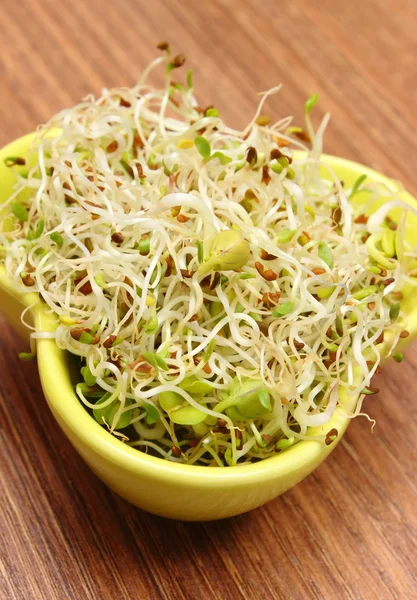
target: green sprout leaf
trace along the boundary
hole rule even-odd
[[[59,247],[62,247],[64,240],[62,236],[62,235],[57,232],[53,232],[49,234],[50,239]]]
[[[395,361],[399,363],[403,361],[404,357],[403,353],[399,352],[392,355]]]
[[[158,328],[158,319],[156,314],[152,315],[149,320],[145,323],[144,328],[145,332],[149,334],[153,334]]]
[[[193,89],[193,73],[192,69],[189,69],[187,72],[186,78],[187,84],[188,89]]]
[[[383,230],[381,241],[381,245],[383,250],[388,257],[393,257],[396,253],[396,232],[388,228]]]
[[[159,402],[162,408],[167,412],[180,405],[184,403],[184,400],[180,394],[174,392],[168,391],[164,391],[166,392],[161,392],[158,396]]]
[[[275,307],[272,312],[272,316],[276,318],[278,318],[286,315],[293,311],[293,303],[289,301],[287,301]]]
[[[276,243],[283,243],[281,244],[289,243],[297,232],[297,230],[291,230],[283,228],[278,234],[275,239]]]
[[[37,226],[34,230],[32,229],[29,230],[26,237],[30,241],[32,241],[39,238],[42,234],[44,229],[44,220],[45,219],[41,218]]]
[[[149,364],[158,369],[159,368],[165,371],[166,371],[170,370],[166,362],[163,357],[156,353],[146,352],[148,351],[144,351],[143,350],[142,355]]]
[[[352,295],[353,298],[357,300],[362,300],[373,294],[378,292],[379,288],[375,285],[371,285],[361,289],[353,294]]]
[[[110,395],[106,394],[95,403],[96,408],[93,409],[93,415],[96,421],[101,425],[105,423],[113,427],[114,418],[120,407],[120,403],[117,399],[109,405],[103,408],[99,406],[108,400],[109,396]],[[118,421],[114,424],[114,428],[118,430],[125,428],[131,424],[132,411],[125,411],[119,416]],[[130,401],[126,400],[126,405],[130,404]]]
[[[204,354],[204,362],[208,362],[208,361],[213,353],[214,350],[216,346],[216,340],[214,337],[209,343]]]
[[[208,415],[192,406],[185,406],[176,410],[172,410],[169,415],[171,422],[180,425],[196,425],[203,422]]]
[[[197,149],[201,156],[206,160],[210,158],[211,153],[211,149],[210,144],[208,140],[202,136],[197,136],[199,137],[196,137],[194,142]]]
[[[138,245],[139,249],[139,253],[144,256],[148,255],[150,251],[150,236],[146,234],[139,241]]]
[[[269,394],[262,380],[242,379],[241,384],[236,377],[230,389],[230,396],[219,403],[216,407],[216,412],[223,412],[233,407],[245,418],[253,418],[260,417],[269,413],[272,409]]]
[[[20,221],[25,223],[28,219],[29,214],[28,211],[20,202],[16,201],[11,206],[11,211],[16,218]]]
[[[212,271],[235,270],[241,268],[248,262],[250,255],[250,247],[248,242],[244,239],[242,234],[236,230],[230,229],[219,232],[214,238],[212,242],[208,258],[198,269],[198,274],[205,274]]]
[[[89,387],[93,387],[96,383],[97,378],[91,373],[91,371],[88,366],[85,366],[81,368],[81,374],[85,382]]]
[[[18,355],[21,360],[26,361],[30,361],[36,358],[36,354],[32,353],[22,352]]]
[[[362,183],[366,180],[367,176],[366,174],[362,174],[354,183],[351,190],[350,197],[351,198],[355,195],[361,191],[361,187]]]
[[[197,255],[198,261],[200,264],[203,263],[204,259],[203,245],[201,241],[199,240],[197,240]]]
[[[83,382],[76,385],[76,391],[81,392],[85,397],[92,398],[100,398],[104,403],[104,398],[109,398],[111,394],[105,392],[100,388],[96,386],[92,388],[87,385],[87,384]]]
[[[149,403],[143,401],[142,406],[144,410],[145,410],[147,414],[145,418],[145,421],[147,425],[151,425],[155,424],[160,421],[160,416],[158,411],[155,406]]]
[[[209,382],[205,380],[200,380],[195,376],[189,376],[179,383],[179,387],[184,390],[193,395],[204,395],[209,393],[213,391],[213,385]]]
[[[318,255],[320,259],[328,265],[330,269],[332,269],[334,265],[334,261],[332,253],[328,245],[324,242],[319,242],[318,247]]]
[[[310,96],[310,97],[305,103],[305,113],[308,114],[310,113],[313,108],[317,103],[319,99],[319,96],[316,94],[314,94]]]
[[[210,155],[210,160],[212,160],[216,158],[219,159],[219,160],[222,165],[226,165],[230,163],[233,159],[220,151],[217,151]]]
[[[216,108],[212,107],[206,110],[205,116],[210,117],[217,117],[219,116],[219,112]]]
[[[23,166],[27,163],[23,157],[9,156],[4,159],[4,163],[6,167],[19,166]]]
[[[259,390],[258,395],[259,400],[262,406],[269,412],[273,409],[272,408],[269,392],[264,388],[263,388]]]
[[[394,303],[390,308],[389,315],[392,322],[396,321],[400,313],[401,307],[400,303]]]
[[[276,450],[283,450],[293,445],[295,440],[294,436],[290,436],[289,438],[284,438],[278,441],[275,446]]]

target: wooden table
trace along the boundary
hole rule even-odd
[[[301,599],[417,599],[416,418],[417,357],[411,348],[403,365],[388,365],[379,380],[380,394],[365,404],[377,424],[373,432],[366,418],[355,419],[336,452],[316,472],[290,492],[255,512],[223,522],[192,524],[171,522],[145,514],[114,495],[90,472],[60,432],[45,404],[35,366],[18,360],[17,353],[26,348],[1,319],[0,361],[1,461],[0,596],[2,600],[127,599]],[[316,115],[329,110],[333,116],[326,142],[326,151],[362,162],[402,180],[412,193],[417,194],[415,117],[416,107],[417,5],[409,0],[340,0],[228,1],[104,1],[0,0],[1,144],[29,131],[59,109],[72,104],[91,91],[98,93],[102,86],[131,85],[156,53],[155,44],[165,38],[186,55],[188,65],[194,67],[202,105],[214,103],[233,124],[241,124],[253,113],[257,92],[282,82],[285,89],[268,104],[271,114],[284,116],[292,112],[299,123],[304,101],[313,91],[321,95]]]

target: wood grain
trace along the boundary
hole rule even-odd
[[[366,404],[377,424],[372,434],[367,419],[355,419],[335,453],[312,476],[279,499],[248,515],[209,524],[175,523],[147,515],[116,497],[89,471],[64,438],[47,409],[34,365],[20,362],[16,357],[23,345],[2,319],[0,323],[0,433],[1,459],[0,598],[21,600],[109,599],[297,599],[405,600],[417,598],[416,562],[417,556],[416,466],[417,406],[415,395],[417,360],[414,347],[409,349],[405,363],[387,366],[378,384],[382,392]],[[327,137],[326,151],[360,161],[403,181],[412,193],[417,194],[415,115],[416,103],[417,3],[405,0],[239,1],[213,0],[209,2],[121,0],[117,2],[25,0],[16,3],[0,0],[0,56],[0,145],[32,130],[52,114],[104,86],[131,85],[156,52],[155,43],[165,38],[186,54],[189,66],[194,66],[202,104],[214,103],[233,124],[241,124],[254,112],[256,93],[282,81],[285,89],[269,103],[269,112],[283,116],[291,113],[300,121],[304,99],[313,91],[321,95],[317,115],[329,110],[333,116]]]

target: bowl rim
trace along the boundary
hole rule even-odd
[[[52,412],[62,428],[71,431],[81,444],[99,455],[133,473],[150,475],[154,478],[170,480],[177,485],[186,481],[197,487],[202,485],[216,488],[242,485],[249,479],[253,482],[265,482],[271,477],[275,478],[304,473],[309,465],[317,465],[334,449],[342,437],[350,421],[350,417],[341,408],[337,408],[331,420],[324,426],[315,428],[313,432],[323,434],[334,428],[338,429],[339,434],[336,440],[327,447],[323,441],[315,440],[302,440],[286,450],[256,463],[224,468],[209,468],[205,466],[190,465],[172,462],[162,458],[151,456],[142,451],[128,446],[107,431],[95,421],[78,399],[71,384],[65,358],[65,351],[59,349],[52,339],[37,339],[38,365],[44,393]],[[35,300],[39,300],[34,293],[18,294],[14,291],[11,281],[5,275],[4,268],[0,268],[0,286],[26,306],[32,306],[31,310],[37,330],[54,330],[53,322],[39,301],[33,306]],[[322,158],[334,169],[347,169],[356,175],[366,174],[372,179],[384,183],[392,189],[397,188],[393,180],[363,165],[343,158],[322,154]],[[36,135],[35,131],[19,138],[4,146],[0,151],[1,170],[5,155],[25,152]],[[407,202],[417,206],[417,201],[405,191],[401,194]],[[356,404],[357,398],[349,399],[344,398],[346,409],[351,409]],[[58,390],[56,380],[61,382]]]

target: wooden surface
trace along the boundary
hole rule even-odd
[[[372,434],[367,420],[355,419],[337,450],[312,476],[282,497],[255,512],[226,521],[207,524],[173,523],[144,513],[116,497],[88,470],[58,429],[46,406],[34,365],[20,362],[15,355],[25,348],[5,322],[0,319],[0,504],[0,600],[127,599],[286,599],[410,600],[417,597],[416,564],[417,555],[416,462],[417,417],[416,410],[417,361],[414,346],[402,365],[388,365],[379,380],[380,395],[368,401],[367,409],[378,422]],[[317,115],[327,109],[333,116],[325,148],[328,152],[355,159],[403,180],[412,193],[417,194],[415,115],[416,109],[417,3],[410,0],[291,0],[286,1],[216,0],[196,2],[169,0],[104,2],[100,0],[57,2],[53,0],[0,1],[0,145],[29,131],[59,109],[74,103],[89,91],[98,93],[102,86],[131,85],[156,52],[155,44],[165,38],[187,56],[188,67],[193,65],[202,105],[214,103],[233,124],[242,124],[254,110],[257,92],[282,82],[285,90],[270,102],[270,113],[283,116],[292,113],[301,120],[303,102],[313,91],[321,95]]]

